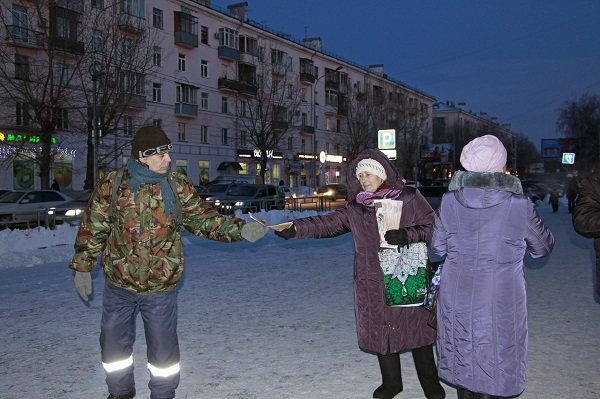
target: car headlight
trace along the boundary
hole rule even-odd
[[[213,199],[213,197],[211,196],[209,196],[205,198],[205,201],[209,201]]]
[[[65,214],[65,216],[71,217],[75,217],[80,215],[84,212],[80,209],[70,209],[72,210],[68,210]]]
[[[220,207],[220,200],[216,200],[214,203],[214,205],[218,207],[219,205]]]
[[[237,201],[235,204],[235,206],[242,207],[240,206],[244,206],[244,202],[242,201]]]

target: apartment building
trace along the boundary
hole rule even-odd
[[[247,13],[248,2],[235,3],[222,10],[206,1],[170,0],[52,0],[41,10],[35,0],[2,0],[4,25],[2,53],[6,65],[0,68],[0,86],[11,94],[0,103],[0,183],[0,187],[17,188],[41,187],[47,181],[42,177],[46,170],[50,181],[56,176],[63,187],[80,191],[86,180],[124,165],[130,153],[129,144],[137,128],[150,123],[163,128],[173,141],[173,168],[188,175],[195,185],[234,174],[260,175],[262,169],[266,182],[315,187],[330,182],[345,182],[347,161],[362,149],[376,146],[378,129],[396,129],[398,137],[398,166],[411,174],[419,144],[431,140],[434,97],[387,76],[382,65],[363,66],[323,49],[321,38],[296,39],[250,19]]]

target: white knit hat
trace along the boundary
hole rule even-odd
[[[492,135],[486,135],[476,138],[470,142],[463,148],[460,159],[461,164],[467,171],[478,172],[500,172],[506,164],[507,158],[507,152],[501,141],[496,137]]]
[[[370,158],[366,158],[358,162],[356,169],[356,175],[359,179],[359,174],[363,172],[367,172],[375,175],[379,177],[384,181],[388,178],[384,167],[377,161]]]

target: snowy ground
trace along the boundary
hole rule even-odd
[[[353,242],[350,234],[333,239],[284,241],[271,232],[257,243],[223,244],[186,236],[186,276],[179,288],[179,334],[182,356],[182,379],[176,398],[311,399],[367,399],[380,382],[376,357],[359,350],[356,343],[352,289]],[[51,399],[105,398],[107,394],[100,359],[98,342],[103,276],[97,269],[93,272],[94,295],[88,305],[80,300],[72,285],[72,272],[68,267],[75,230],[64,226],[56,231],[0,232],[0,398]],[[541,216],[556,235],[557,244],[550,258],[538,260],[526,258],[529,299],[530,340],[528,364],[528,386],[521,399],[551,399],[600,398],[600,300],[593,294],[594,256],[591,240],[580,237],[572,230],[570,216],[563,205],[556,215],[544,204],[539,209]],[[143,329],[139,320],[135,354],[138,398],[149,398]],[[409,352],[401,355],[405,390],[398,398],[423,399]],[[284,210],[261,215],[271,223],[282,222],[293,216]],[[456,398],[455,390],[447,386],[447,398]]]

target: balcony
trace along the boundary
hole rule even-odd
[[[273,130],[285,131],[288,129],[289,125],[290,124],[286,121],[281,121],[275,120],[272,122],[272,126]]]
[[[333,90],[337,92],[338,92],[340,88],[340,84],[339,81],[329,80],[325,80],[325,89],[328,90]]]
[[[191,118],[197,117],[198,115],[198,105],[185,103],[176,103],[175,106],[175,116]]]
[[[417,115],[418,112],[417,107],[408,107],[407,110],[407,114],[411,116],[413,116]]]
[[[240,51],[239,54],[239,62],[251,65],[256,65],[258,62],[258,57],[254,54],[248,52],[244,52]]]
[[[314,134],[315,132],[315,127],[313,126],[306,125],[302,125],[301,128],[301,133],[310,134]]]
[[[365,100],[365,93],[363,92],[360,92],[356,93],[356,99],[357,101],[361,101]]]
[[[7,42],[11,43],[16,46],[31,48],[38,48],[43,47],[45,39],[45,34],[38,32],[16,25],[8,25],[6,30],[7,38],[6,36]]]
[[[288,68],[287,67],[285,64],[279,63],[274,63],[276,64],[272,64],[272,73],[275,75],[281,76],[285,76]]]
[[[373,104],[376,105],[383,105],[385,101],[385,99],[384,95],[380,94],[373,94]]]
[[[309,73],[300,73],[300,80],[301,82],[314,83],[315,81],[315,77],[313,74]]]
[[[218,49],[218,57],[222,59],[233,61],[238,61],[239,59],[239,51],[236,49],[231,47],[225,46],[219,46]]]
[[[130,94],[126,95],[126,107],[132,109],[137,109],[141,110],[146,109],[146,99],[145,95],[139,94]]]
[[[76,41],[71,39],[60,37],[50,37],[50,47],[55,50],[60,50],[76,54],[84,54],[84,43],[81,41]]]
[[[239,82],[239,93],[243,95],[254,96],[258,93],[258,89],[257,85],[251,83],[245,82]]]
[[[174,43],[183,47],[190,48],[198,48],[198,36],[199,35],[184,31],[174,31]]]
[[[218,81],[218,86],[219,90],[227,91],[232,92],[238,92],[240,88],[240,83],[235,80],[233,80],[225,78],[219,78]]]
[[[143,33],[146,28],[146,20],[137,16],[127,13],[121,13],[118,17],[118,24],[119,28],[125,31],[132,33]]]

